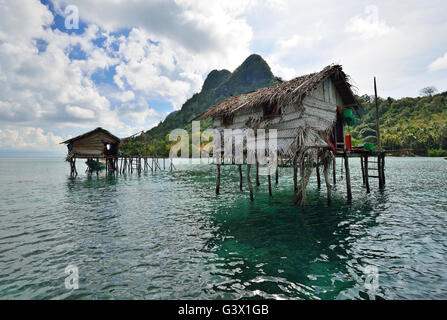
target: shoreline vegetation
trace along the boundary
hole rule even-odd
[[[175,142],[169,141],[168,136],[172,129],[181,128],[191,132],[191,119],[221,101],[233,95],[238,95],[272,85],[283,80],[274,76],[265,60],[260,55],[252,54],[232,73],[227,70],[214,70],[209,73],[200,92],[195,94],[183,104],[181,109],[170,114],[155,127],[137,136],[124,139],[121,149],[125,154],[148,156],[152,155],[161,156],[168,156],[170,148]],[[447,157],[447,91],[437,94],[430,92],[422,92],[423,96],[411,98],[405,97],[400,99],[388,98],[378,98],[382,149],[394,156],[414,156]],[[375,127],[375,104],[374,97],[369,95],[363,95],[358,97],[362,105],[355,125],[347,127],[346,134],[351,134],[353,146],[368,142],[376,144]],[[211,127],[211,121],[201,121],[201,131]]]

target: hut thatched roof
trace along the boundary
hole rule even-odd
[[[343,71],[341,65],[329,65],[319,72],[309,74],[297,77],[289,81],[284,82],[268,87],[237,96],[233,96],[215,105],[193,119],[202,119],[231,114],[238,110],[250,109],[259,106],[276,106],[280,108],[295,103],[299,103],[307,93],[311,92],[320,82],[326,78],[331,77],[345,105],[357,109],[361,106],[352,91],[348,76]]]
[[[89,136],[98,132],[101,132],[109,136],[111,139],[117,141],[115,142],[120,142],[121,140],[117,137],[112,134],[108,131],[100,127],[97,128],[88,132],[75,137],[62,142],[59,144],[68,144],[75,141]]]

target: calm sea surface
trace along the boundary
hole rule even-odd
[[[261,177],[261,186],[255,189],[255,201],[250,203],[245,184],[242,194],[238,188],[238,173],[235,167],[224,166],[222,173],[221,196],[215,196],[215,166],[179,165],[177,171],[114,176],[84,174],[84,165],[78,161],[79,177],[69,177],[69,165],[61,159],[0,159],[0,299],[238,299],[242,298],[313,299],[447,299],[447,161],[441,158],[386,158],[387,183],[383,191],[378,190],[376,178],[371,183],[371,194],[367,195],[361,181],[359,159],[352,159],[353,202],[346,203],[345,181],[341,175],[339,158],[332,207],[327,207],[324,187],[319,193],[314,174],[308,189],[308,204],[304,212],[292,205],[293,185],[291,170],[280,169],[279,186],[274,186],[272,199],[268,196],[267,177]],[[79,274],[79,289],[65,289],[65,268],[69,265],[77,266]]]

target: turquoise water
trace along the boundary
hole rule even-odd
[[[279,186],[274,186],[272,199],[268,196],[267,179],[261,176],[261,188],[255,188],[255,202],[250,204],[245,186],[242,194],[238,189],[238,173],[236,168],[227,166],[222,169],[221,196],[215,196],[215,166],[178,166],[178,171],[118,176],[87,176],[79,164],[80,177],[70,178],[68,164],[61,159],[0,159],[0,299],[233,299],[246,298],[309,299],[447,299],[447,161],[441,158],[386,158],[387,185],[383,191],[378,190],[376,179],[371,182],[371,194],[367,195],[361,181],[359,159],[352,159],[353,202],[346,203],[345,182],[338,167],[332,207],[327,207],[324,187],[319,193],[314,175],[308,188],[308,204],[304,212],[292,205],[293,184],[290,170],[281,168]],[[65,289],[65,267],[75,265],[79,271],[79,289]],[[364,270],[369,267],[377,268],[378,273],[373,286],[365,286],[366,276]]]

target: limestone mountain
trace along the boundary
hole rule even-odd
[[[155,127],[147,131],[143,135],[130,139],[126,139],[121,148],[125,153],[140,153],[145,154],[154,152],[158,155],[166,155],[169,149],[170,142],[167,137],[171,130],[178,128],[189,128],[191,119],[217,103],[227,98],[232,95],[238,95],[272,85],[276,83],[280,80],[273,75],[269,66],[261,56],[256,54],[252,54],[232,73],[227,70],[214,70],[210,72],[205,80],[200,92],[195,94],[183,104],[181,109],[170,114],[161,122]],[[209,123],[204,122],[202,127],[209,125]]]

